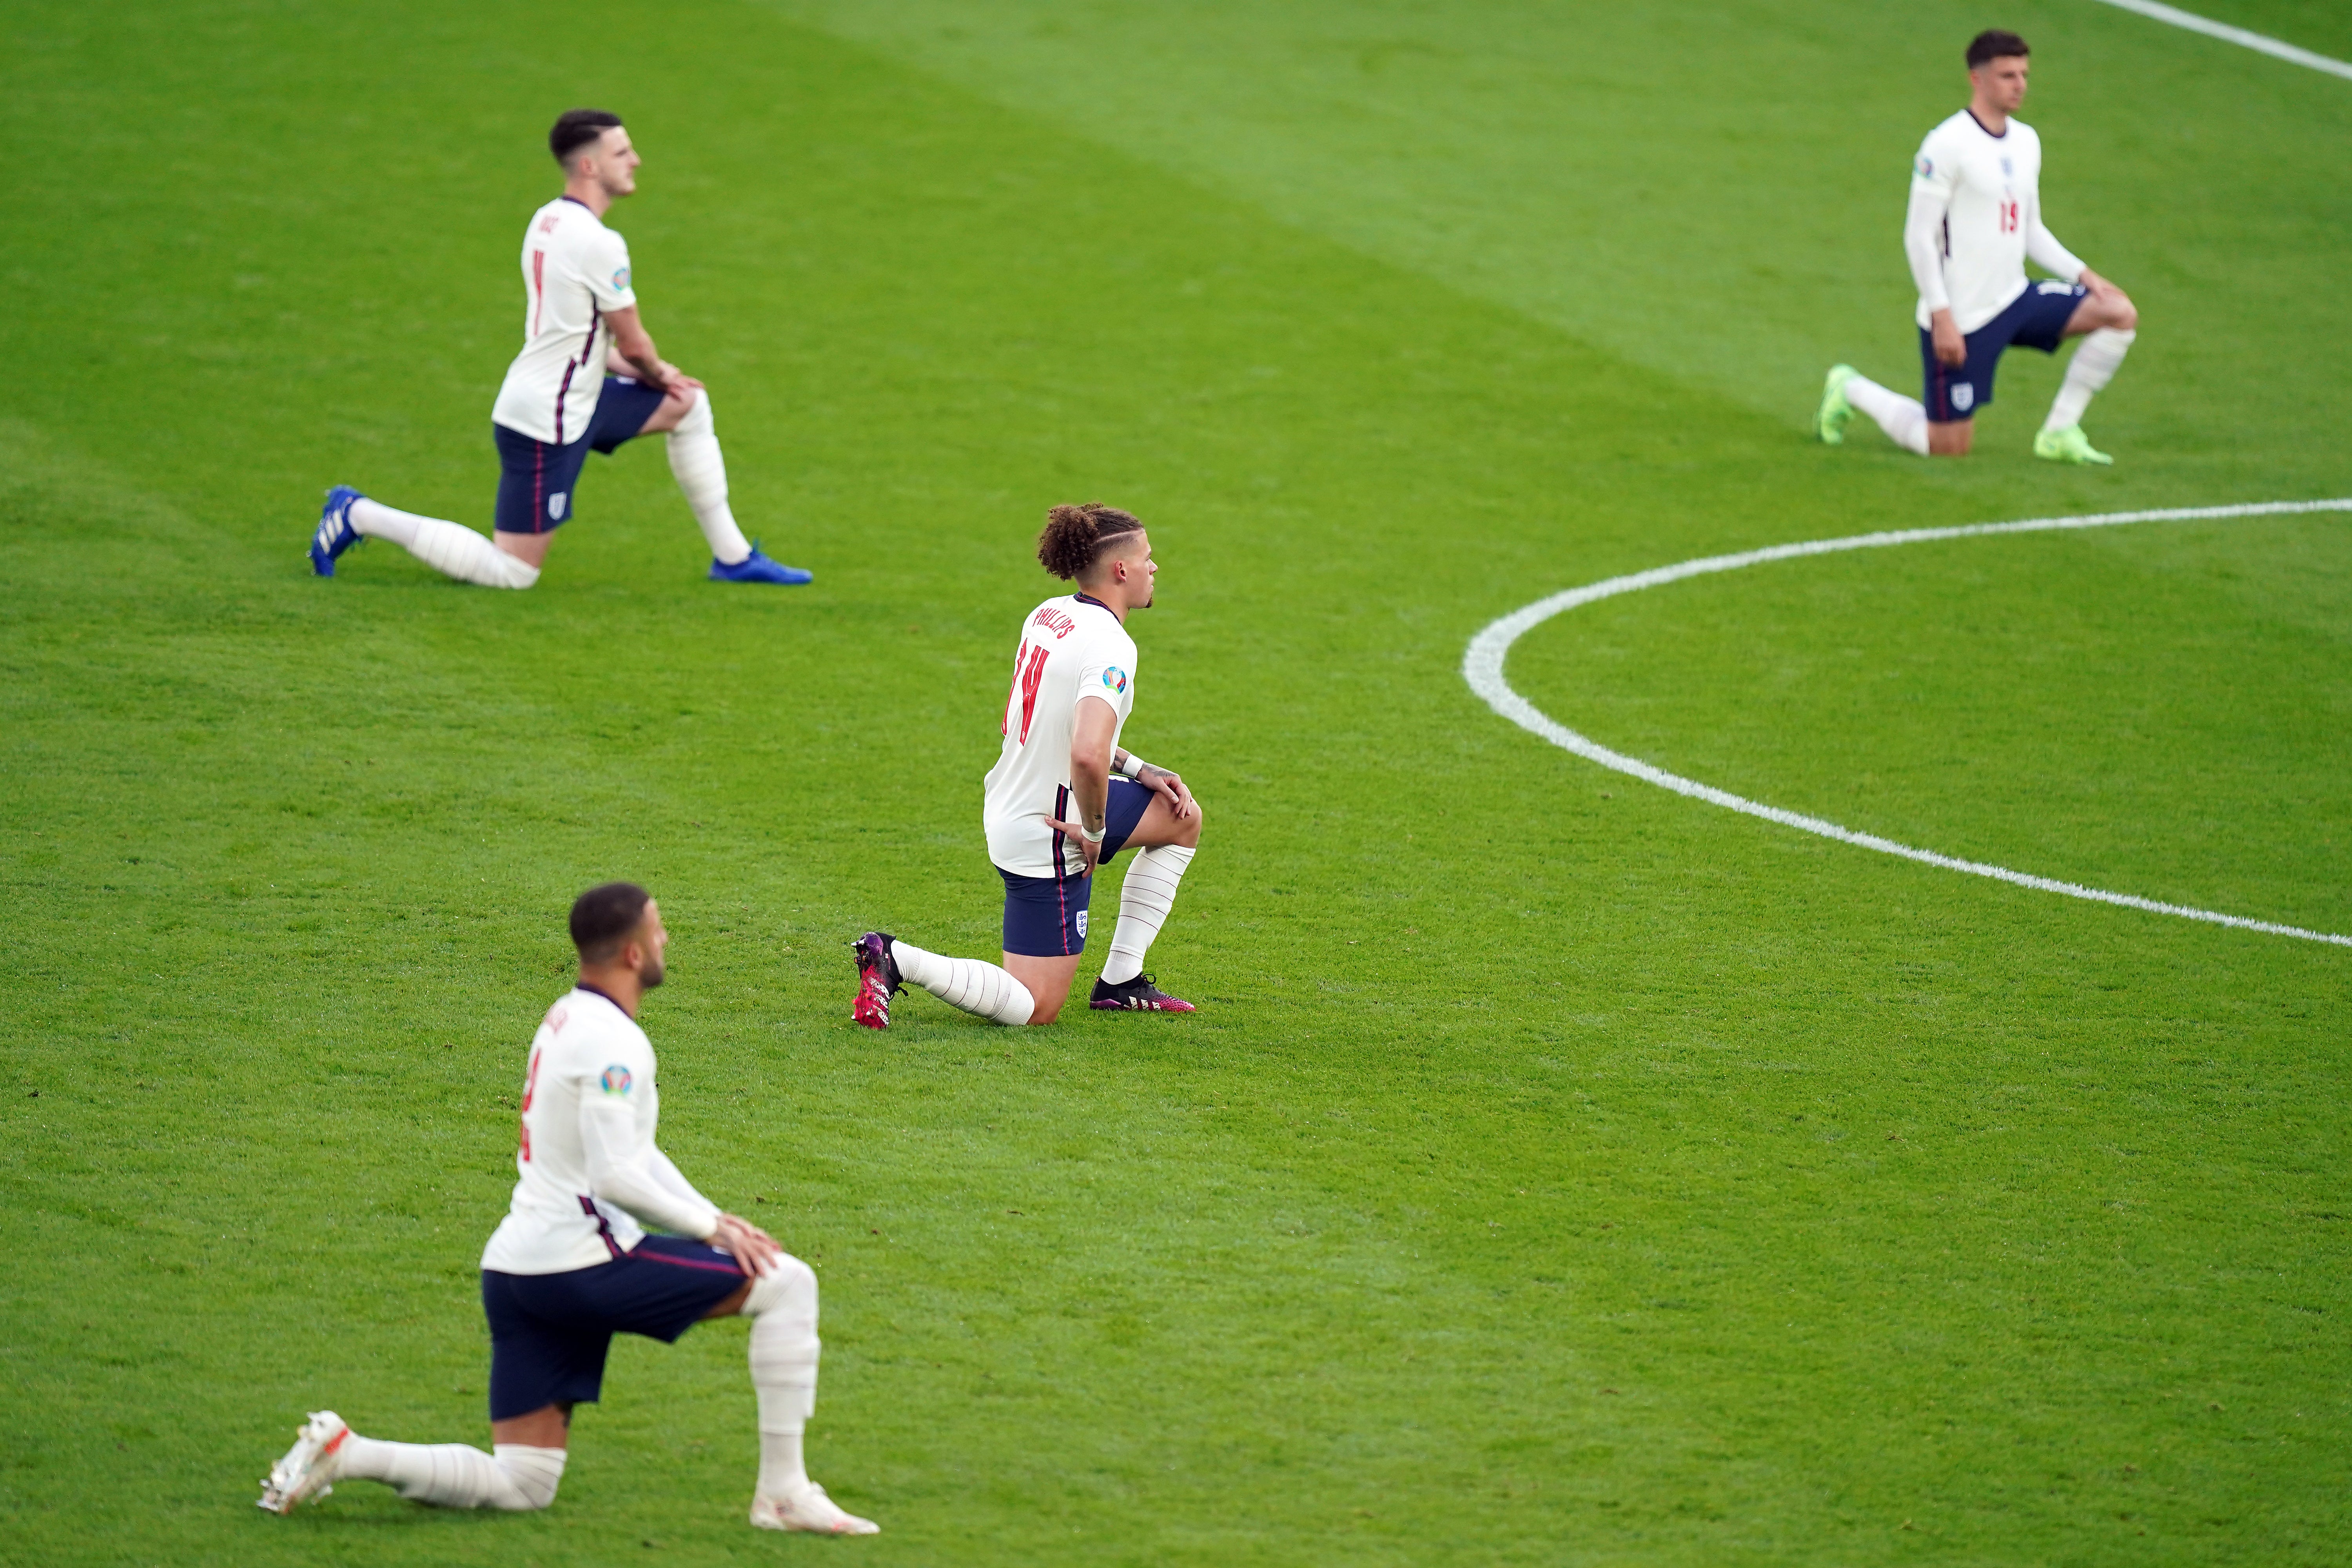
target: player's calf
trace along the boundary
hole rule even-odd
[[[1010,1026],[1029,1024],[1038,1010],[1031,991],[1005,969],[984,961],[955,958],[932,953],[879,931],[870,931],[853,944],[859,973],[859,991],[853,1006],[853,1020],[872,1029],[887,1027],[889,998],[908,981],[959,1009]]]
[[[500,1443],[493,1455],[464,1444],[416,1445],[362,1438],[331,1410],[313,1413],[299,1433],[296,1442],[265,1479],[258,1507],[284,1515],[303,1502],[326,1497],[339,1479],[368,1479],[388,1484],[409,1500],[448,1508],[489,1508],[508,1511],[530,1511],[548,1508],[556,1495],[567,1458],[565,1449]]]

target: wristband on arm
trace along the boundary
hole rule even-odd
[[[1140,782],[1145,770],[1151,766],[1134,753],[1126,752],[1126,766],[1114,770],[1122,775],[1137,782]]]

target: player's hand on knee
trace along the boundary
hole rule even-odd
[[[756,1277],[765,1274],[782,1255],[782,1248],[764,1231],[736,1215],[721,1213],[709,1240],[709,1245],[734,1257],[748,1274]]]
[[[1146,764],[1136,778],[1138,782],[1151,789],[1168,802],[1174,816],[1180,821],[1186,819],[1197,809],[1193,797],[1179,774],[1166,769]]]

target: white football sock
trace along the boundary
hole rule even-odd
[[[748,1356],[758,1405],[761,1458],[757,1492],[772,1496],[797,1496],[809,1486],[803,1458],[803,1432],[813,1412],[820,1344],[817,1335],[817,1284],[812,1268],[798,1259],[787,1257],[754,1284],[742,1310],[752,1320]]]
[[[1925,456],[1928,451],[1927,420],[1924,405],[1857,374],[1845,384],[1844,395],[1853,405],[1873,418],[1893,441],[1916,454]]]
[[[438,1506],[525,1511],[547,1508],[554,1499],[567,1458],[564,1448],[499,1444],[494,1456],[464,1444],[413,1445],[364,1438],[354,1433],[344,1442],[338,1478],[367,1479],[392,1484],[404,1497]]]
[[[2095,395],[2105,388],[2121,364],[2137,335],[2136,330],[2097,329],[2088,334],[2074,354],[2045,422],[2044,429],[2061,429],[2079,424]]]
[[[1142,849],[1128,870],[1121,890],[1119,913],[1101,975],[1102,981],[1116,986],[1140,974],[1145,955],[1170,912],[1181,879],[1196,851],[1190,847],[1162,845]]]
[[[401,511],[365,497],[353,501],[349,513],[352,527],[362,535],[391,540],[444,574],[485,586],[522,589],[534,585],[541,571],[498,548],[492,541],[464,526]]]
[[[955,1007],[1008,1026],[1025,1026],[1034,1010],[1034,999],[1024,986],[1004,969],[984,961],[943,957],[893,938],[890,949],[903,978]]]
[[[722,453],[717,437],[707,389],[697,392],[695,405],[667,437],[667,447],[672,472],[694,513],[717,561],[725,564],[738,564],[749,557],[752,550],[732,517],[728,501],[728,483]]]

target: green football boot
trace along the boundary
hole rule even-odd
[[[2112,466],[2113,457],[2092,448],[2080,425],[2076,424],[2059,429],[2043,429],[2037,434],[2033,445],[2034,455],[2042,459],[2078,465]]]
[[[1851,365],[1838,364],[1829,371],[1815,421],[1816,433],[1822,443],[1833,446],[1843,443],[1845,427],[1856,412],[1844,395],[1845,384],[1860,374]]]

